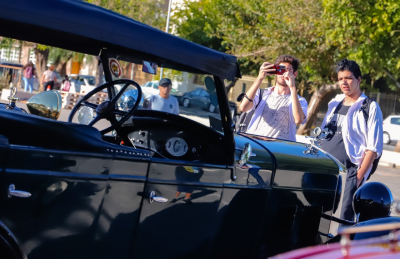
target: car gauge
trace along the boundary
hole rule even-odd
[[[178,157],[182,156],[186,154],[188,149],[188,146],[185,140],[181,138],[177,137],[173,137],[173,138],[168,139],[165,145],[166,150],[172,155]]]

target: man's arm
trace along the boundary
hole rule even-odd
[[[246,95],[243,99],[239,107],[239,108],[242,112],[246,112],[252,109],[254,103],[254,99],[261,84],[267,75],[272,75],[267,72],[272,72],[276,70],[274,69],[269,69],[274,65],[268,62],[265,62],[260,68],[259,75],[250,88],[246,93]]]
[[[295,84],[295,75],[291,72],[289,71],[284,74],[284,79],[289,87],[291,93],[292,107],[292,111],[294,119],[295,124],[299,124],[303,122],[305,118],[305,114],[303,112],[297,93],[297,90]]]
[[[357,172],[357,187],[360,186],[360,185],[364,178],[367,172],[371,167],[377,155],[377,153],[373,151],[369,150],[367,150],[364,158],[362,162],[360,167]]]

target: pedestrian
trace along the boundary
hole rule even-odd
[[[280,55],[273,64],[266,62],[261,66],[258,77],[244,96],[239,107],[242,112],[249,112],[254,110],[254,115],[251,119],[247,128],[246,133],[281,139],[296,141],[296,124],[302,124],[306,122],[306,118],[308,105],[306,99],[297,95],[297,89],[295,84],[295,80],[300,62],[297,58],[289,55]],[[276,72],[275,65],[285,66],[286,71],[282,74],[276,74],[276,82],[275,86],[268,88],[263,91],[259,89],[260,85],[267,75],[274,75]]]
[[[170,79],[166,78],[162,78],[159,82],[159,94],[152,95],[148,98],[146,99],[148,102],[148,109],[162,111],[179,115],[179,105],[178,101],[175,97],[170,95],[170,93],[172,89],[172,83]]]
[[[23,67],[23,72],[24,90],[25,92],[30,91],[28,92],[32,93],[33,87],[34,82],[37,82],[38,78],[35,67],[31,61],[30,61],[24,66]]]
[[[63,80],[62,83],[61,87],[61,91],[67,91],[67,93],[70,89],[71,83],[68,76],[66,75],[65,75]]]
[[[354,221],[354,212],[352,206],[353,196],[357,189],[368,179],[374,160],[379,158],[382,153],[383,145],[383,118],[381,110],[378,104],[367,97],[360,89],[361,77],[360,67],[355,61],[344,59],[336,64],[336,71],[338,75],[338,81],[342,94],[338,95],[329,102],[327,111],[321,127],[332,131],[321,144],[321,148],[332,155],[345,165],[348,172],[343,197],[341,215],[342,219]],[[363,105],[369,104],[367,108]]]
[[[49,90],[53,90],[56,84],[57,80],[56,74],[54,72],[54,67],[53,65],[49,65],[51,66],[44,72],[41,81],[42,86],[43,84],[44,90],[44,91]]]

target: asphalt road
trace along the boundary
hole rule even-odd
[[[379,166],[378,167],[375,173],[373,174],[368,182],[381,182],[384,184],[391,190],[393,197],[394,200],[400,201],[400,168],[391,168]],[[396,213],[396,212],[392,210],[392,215],[396,216],[400,216],[400,213]]]

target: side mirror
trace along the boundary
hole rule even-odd
[[[26,105],[30,114],[38,115],[39,116],[56,120],[58,119],[61,111],[62,105],[62,99],[60,93],[57,91],[53,90],[51,91],[46,91],[35,95],[29,99]]]

